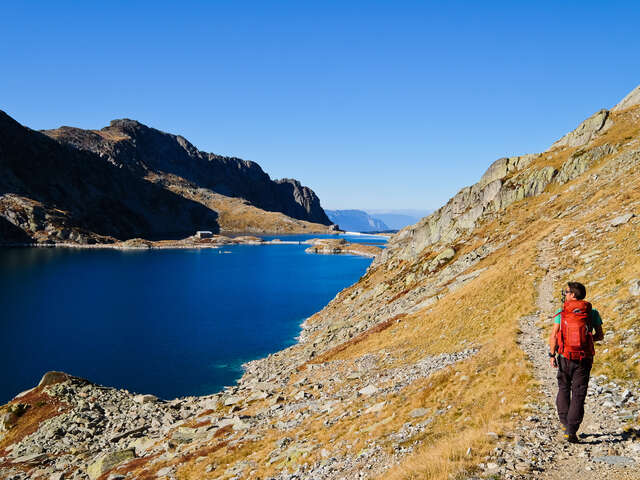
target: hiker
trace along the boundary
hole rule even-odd
[[[562,289],[562,296],[563,308],[558,311],[554,320],[554,326],[549,339],[550,350],[549,354],[551,366],[557,368],[558,392],[556,403],[559,419],[565,432],[563,437],[570,443],[578,443],[577,432],[583,419],[584,413],[584,404],[586,397],[589,379],[595,353],[594,341],[599,341],[603,339],[602,320],[597,310],[593,309],[590,303],[585,301],[586,289],[580,282],[570,282]]]

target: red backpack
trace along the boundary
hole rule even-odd
[[[592,307],[590,303],[583,300],[573,300],[565,302],[561,315],[561,326],[559,331],[557,340],[559,353],[571,360],[580,360],[593,357],[595,352],[590,320]]]

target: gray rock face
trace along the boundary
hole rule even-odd
[[[631,213],[627,213],[616,217],[610,221],[610,226],[615,227],[626,224],[628,222],[635,216]]]
[[[135,451],[132,449],[127,449],[107,453],[99,457],[92,463],[91,463],[87,469],[87,473],[90,479],[94,480],[101,476],[104,473],[110,470],[119,464],[131,459],[135,458]]]
[[[538,155],[528,154],[523,156],[513,157],[504,157],[497,160],[492,164],[489,167],[478,182],[479,187],[483,187],[496,180],[504,178],[510,173],[527,167]]]
[[[332,223],[320,205],[320,201],[314,191],[307,187],[302,185],[298,180],[287,178],[276,180],[274,181],[278,187],[276,190],[283,199],[292,198],[294,203],[287,202],[283,204],[281,212],[291,217],[328,225]]]
[[[615,152],[615,148],[610,145],[602,145],[589,150],[587,152],[577,153],[571,156],[569,160],[563,164],[555,181],[560,184],[566,183],[580,175],[605,156]]]
[[[574,130],[563,137],[559,140],[552,144],[551,148],[565,146],[572,147],[576,147],[584,145],[591,141],[597,133],[599,133],[607,129],[611,124],[611,122],[607,122],[609,114],[608,110],[602,109],[584,121]]]
[[[631,465],[635,463],[634,459],[626,456],[620,456],[611,455],[607,456],[595,457],[593,459],[594,462],[599,462],[606,463],[612,465]]]
[[[449,245],[454,243],[461,235],[475,228],[479,219],[487,217],[523,199],[542,194],[552,183],[563,184],[577,178],[597,162],[616,151],[613,146],[605,144],[573,155],[558,170],[551,166],[547,166],[537,169],[532,164],[540,155],[534,154],[499,159],[492,164],[481,178],[479,182],[458,192],[447,204],[415,224],[405,228],[391,238],[385,250],[374,259],[373,266],[387,262],[389,258],[394,257],[406,260],[413,258],[425,249],[437,243]]]
[[[412,258],[429,246],[439,242],[451,244],[463,233],[472,230],[481,217],[503,209],[517,201],[542,193],[559,172],[552,167],[544,167],[539,170],[531,170],[530,165],[540,155],[530,154],[517,157],[502,158],[493,163],[485,173],[479,182],[458,192],[446,205],[416,224],[402,230],[391,239],[387,247],[374,261],[375,265],[386,262],[389,257],[399,254],[399,258],[404,259]],[[566,174],[567,178],[577,173]]]
[[[612,108],[612,111],[617,112],[640,104],[640,85],[639,85],[620,101],[616,106]]]
[[[436,269],[445,264],[455,257],[455,249],[449,247],[437,255],[428,265],[428,270],[431,272],[435,271]]]

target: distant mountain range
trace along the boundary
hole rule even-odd
[[[389,227],[382,221],[369,215],[366,211],[352,209],[350,210],[325,210],[325,212],[331,221],[339,226],[342,230],[358,232],[368,232],[389,230]]]
[[[38,132],[21,125],[0,110],[0,243],[25,242],[41,242],[104,243],[136,237],[153,238],[173,238],[191,235],[197,229],[263,233],[326,232],[331,222],[320,205],[320,200],[312,190],[293,179],[272,180],[255,162],[200,151],[181,136],[165,133],[129,119],[115,120],[101,131],[66,127]]]
[[[399,230],[407,226],[415,223],[432,212],[432,210],[402,209],[396,210],[364,210],[351,209],[347,210],[325,210],[328,216],[333,223],[338,224],[341,229],[349,231],[366,232]]]
[[[390,230],[399,230],[409,225],[415,224],[422,218],[430,214],[434,210],[424,210],[404,209],[402,210],[367,210],[367,213],[375,218],[380,220],[386,224]]]

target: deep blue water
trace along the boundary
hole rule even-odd
[[[241,364],[252,359],[260,358],[294,343],[302,321],[319,310],[342,289],[358,280],[372,259],[343,255],[317,255],[304,253],[305,245],[277,245],[253,246],[235,245],[219,249],[130,251],[29,248],[0,248],[0,405],[21,391],[36,385],[43,373],[49,370],[60,370],[103,384],[142,393],[152,393],[164,398],[211,393],[234,383],[242,373]],[[316,236],[278,236],[284,240],[302,240]],[[352,237],[352,241],[371,241],[365,237]]]

